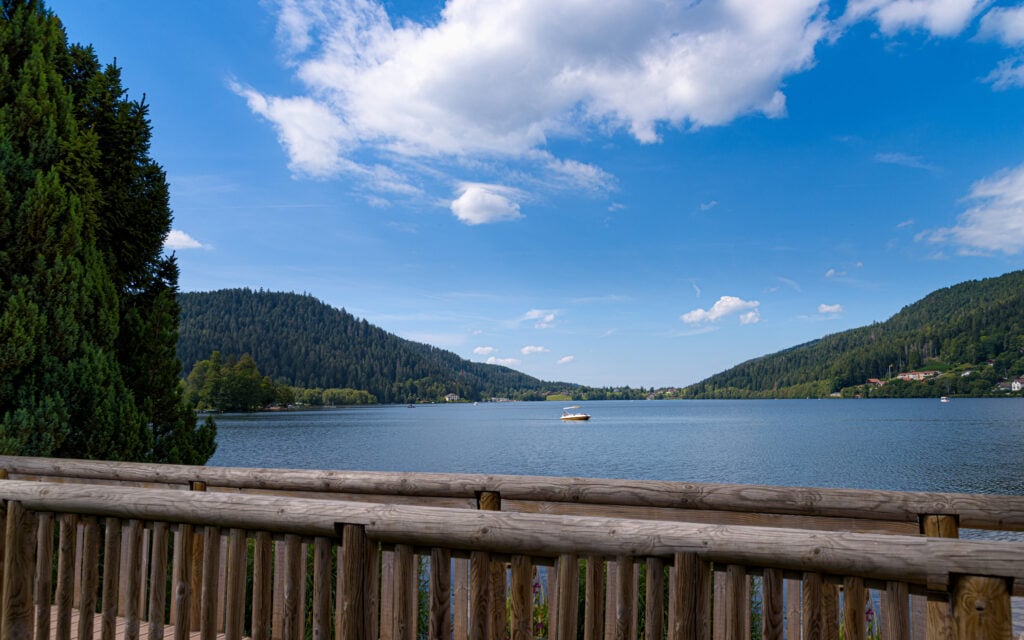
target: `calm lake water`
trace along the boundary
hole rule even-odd
[[[514,474],[962,492],[1024,494],[1024,399],[956,399],[946,404],[934,399],[871,400],[613,401],[584,403],[584,409],[593,416],[589,422],[567,423],[558,420],[561,404],[540,402],[361,407],[313,411],[218,415],[218,449],[209,465],[226,466]]]

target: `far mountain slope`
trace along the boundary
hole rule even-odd
[[[440,398],[451,392],[471,401],[497,396],[539,399],[544,392],[575,388],[572,384],[545,382],[505,367],[466,361],[452,352],[397,337],[340,309],[335,309],[309,295],[232,289],[219,291],[180,294],[181,318],[178,354],[187,373],[198,360],[208,359],[215,349],[225,356],[251,355],[262,373],[279,382],[309,388],[350,388],[368,391],[385,403]]]
[[[987,392],[999,378],[1021,375],[1024,371],[1024,271],[1015,271],[999,277],[966,282],[936,291],[903,309],[887,321],[827,336],[817,340],[745,362],[684,389],[684,397],[793,397],[820,396],[865,383],[868,378],[885,379],[899,372],[925,368],[943,371],[959,367],[965,371],[974,364],[985,379],[954,380],[958,392],[976,395]],[[936,387],[933,391],[936,396],[943,390]]]

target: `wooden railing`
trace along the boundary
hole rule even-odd
[[[1,638],[51,637],[50,610],[56,611],[53,637],[66,638],[76,615],[80,637],[91,637],[89,625],[112,632],[116,619],[123,619],[126,638],[159,637],[170,628],[177,639],[197,630],[206,639],[221,631],[229,638],[414,638],[526,638],[545,633],[553,638],[620,638],[750,638],[751,602],[758,606],[764,638],[861,638],[876,620],[884,638],[1010,638],[1010,592],[1024,583],[1024,544],[968,541],[895,534],[909,530],[952,536],[957,522],[973,528],[1022,529],[1021,498],[1010,497],[521,477],[219,469],[0,457],[9,477],[55,480],[61,484],[9,480],[0,484],[0,497],[7,507]],[[419,603],[420,581],[429,581],[430,604]],[[186,494],[166,487],[207,489]],[[75,611],[98,611],[96,621]]]

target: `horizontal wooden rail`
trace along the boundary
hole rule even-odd
[[[685,523],[495,512],[398,505],[381,505],[255,495],[235,495],[88,485],[58,485],[10,480],[0,483],[0,499],[17,502],[31,511],[181,523],[202,527],[236,528],[315,537],[336,537],[340,526],[351,524],[364,526],[367,536],[387,543],[552,557],[568,554],[619,556],[670,557],[677,553],[692,553],[712,562],[839,575],[856,575],[868,579],[905,582],[930,589],[946,590],[956,574],[1003,577],[1024,585],[1024,543],[995,542],[857,533],[826,533],[755,527],[714,526]]]
[[[915,529],[924,515],[946,515],[958,518],[959,527],[1024,532],[1024,496],[1013,496],[721,484],[608,479],[563,478],[528,476],[237,468],[110,462],[4,456],[0,456],[0,469],[6,469],[12,478],[55,479],[185,487],[191,481],[202,481],[210,491],[229,489],[256,491],[307,492],[342,495],[353,500],[378,495],[392,503],[411,498],[433,498],[453,501],[442,506],[468,506],[482,492],[500,493],[505,510],[516,509],[516,503],[550,503],[552,512],[591,504],[627,510],[632,508],[730,512],[738,514],[770,514],[809,517],[837,518],[911,524]],[[520,504],[518,510],[529,511],[530,507]]]

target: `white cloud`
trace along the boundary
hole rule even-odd
[[[740,324],[751,324],[760,321],[758,309],[759,301],[746,301],[734,296],[723,296],[708,310],[696,309],[682,315],[681,319],[684,323],[693,324],[718,321],[720,319],[733,314],[740,314]]]
[[[982,39],[995,40],[1008,47],[1017,49],[1019,54],[1024,45],[1024,5],[1013,7],[995,7],[982,17],[978,35]],[[1004,90],[1017,87],[1024,87],[1024,57],[1018,56],[1001,60],[995,69],[982,80],[990,84],[997,90]]]
[[[567,355],[559,359],[555,364],[560,365],[568,364],[574,361],[575,356],[571,355]]]
[[[557,317],[557,312],[549,310],[531,309],[522,318],[523,321],[536,321],[533,327],[540,329],[544,329],[553,327]]]
[[[915,220],[910,219],[897,223],[896,228],[900,229],[909,227],[915,224]]]
[[[514,358],[499,358],[492,356],[486,360],[487,365],[488,364],[498,365],[502,366],[511,367],[517,366],[521,364],[521,360]]]
[[[719,203],[715,200],[710,201],[705,203],[700,203],[700,211],[708,211],[716,207]]]
[[[520,351],[524,355],[530,355],[538,353],[546,353],[550,350],[542,346],[529,345],[522,347]]]
[[[520,211],[519,204],[510,199],[517,194],[516,190],[498,185],[494,185],[474,183],[466,183],[460,186],[460,195],[450,205],[451,210],[458,219],[468,225],[475,225],[516,220],[523,217]]]
[[[192,249],[209,248],[208,246],[201,243],[182,231],[175,229],[171,229],[164,240],[164,248],[170,250],[183,250]]]
[[[965,200],[975,204],[959,216],[956,226],[948,228],[941,228],[924,236],[932,242],[956,244],[962,246],[961,253],[987,253],[1000,252],[1011,255],[1024,251],[1024,164],[1004,169],[991,176],[975,182]]]
[[[342,159],[342,153],[350,136],[346,125],[329,107],[310,97],[283,98],[263,95],[254,89],[232,82],[229,87],[237,94],[245,98],[250,110],[271,122],[277,132],[279,141],[289,156],[289,167],[294,171],[316,177],[328,177],[339,173],[350,164]]]
[[[840,271],[834,268],[830,268],[825,272],[825,277],[830,279],[837,277],[844,277],[848,274],[844,271]]]
[[[926,162],[921,157],[898,152],[893,152],[889,153],[876,153],[874,160],[879,163],[886,164],[890,164],[931,171],[937,170],[937,167]]]
[[[485,356],[489,355],[495,352],[497,348],[490,346],[479,346],[474,348],[473,352],[478,355]]]
[[[820,304],[818,307],[818,314],[839,314],[845,312],[841,304]]]
[[[999,62],[996,68],[985,77],[983,81],[992,85],[995,90],[1003,90],[1020,87],[1024,87],[1024,58],[1008,58]]]
[[[992,9],[982,17],[978,33],[979,37],[996,40],[1009,47],[1024,47],[1024,5],[1013,7],[997,7]]]
[[[964,30],[970,22],[991,0],[850,0],[841,22],[845,24],[867,19],[874,19],[883,33],[891,36],[902,30],[914,30],[923,29],[937,36],[955,36]]]
[[[544,147],[551,137],[574,137],[598,131],[606,134],[625,129],[641,142],[657,142],[662,125],[684,128],[722,125],[751,112],[777,118],[785,114],[784,77],[813,66],[815,45],[829,34],[822,0],[734,0],[718,3],[670,3],[654,1],[560,3],[556,10],[545,0],[510,2],[448,1],[435,21],[392,23],[383,5],[371,0],[277,0],[278,34],[304,95],[283,99],[236,87],[253,111],[274,122],[294,167],[315,174],[336,168],[339,155],[356,147],[416,156],[463,156],[480,154],[522,158]],[[582,165],[556,165],[552,168],[600,185],[605,178]]]

